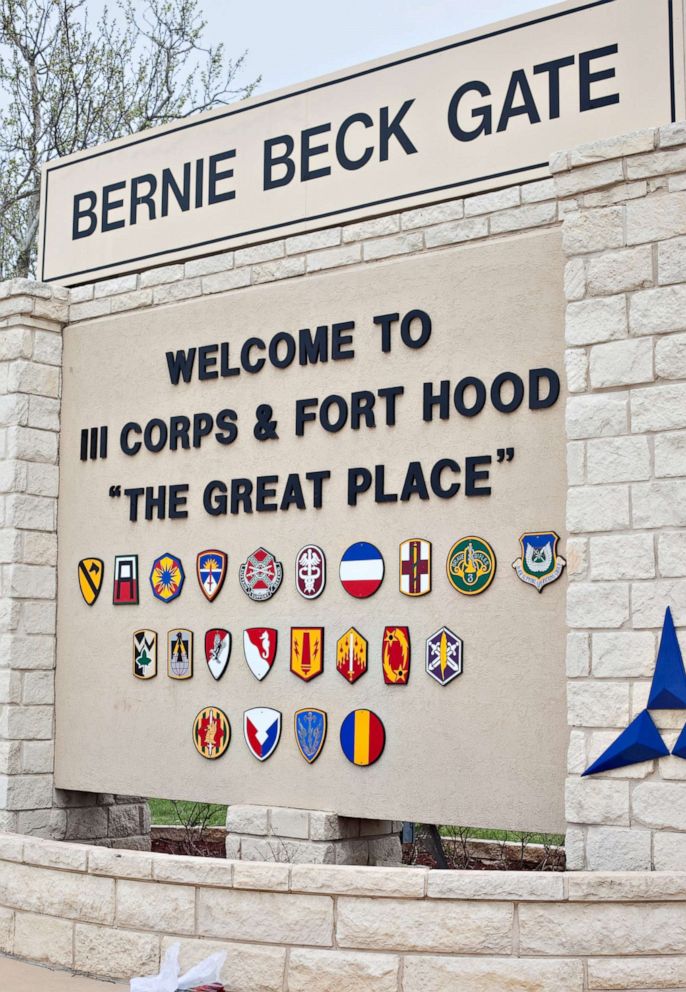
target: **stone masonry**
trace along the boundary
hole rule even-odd
[[[57,519],[62,329],[68,318],[68,290],[23,280],[0,283],[0,643],[0,829],[117,846],[149,847],[149,818],[147,804],[135,799],[56,790],[53,785]]]
[[[562,231],[566,256],[566,360],[569,397],[567,411],[569,568],[567,665],[570,736],[566,801],[568,868],[681,870],[686,863],[686,761],[671,756],[582,779],[582,773],[646,705],[665,608],[670,605],[677,626],[686,627],[686,264],[686,125],[679,124],[615,138],[555,156],[551,165],[564,216]],[[650,712],[670,750],[686,719],[685,712],[664,710]]]
[[[281,807],[268,807],[252,805],[233,805],[228,808],[226,851],[227,858],[254,861],[293,863],[366,865],[389,865],[401,863],[400,822],[389,820],[372,820],[342,817],[330,812]]]

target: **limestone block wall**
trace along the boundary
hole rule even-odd
[[[57,576],[57,513],[62,339],[61,331],[68,318],[69,291],[25,280],[0,283],[0,828],[29,834],[149,847],[147,805],[138,800],[55,790],[53,783],[54,741],[54,683]]]
[[[136,974],[156,973],[161,953],[174,941],[180,941],[183,968],[220,949],[228,954],[222,977],[229,992],[347,992],[452,992],[456,989],[526,989],[530,992],[582,992],[586,990],[683,989],[686,985],[686,873],[591,873],[448,872],[423,869],[250,863],[110,850],[0,834],[0,952],[104,977],[127,979]]]
[[[551,164],[564,219],[562,231],[566,255],[566,360],[569,396],[567,411],[569,568],[567,661],[570,737],[567,791],[567,856],[570,869],[680,869],[686,862],[686,761],[671,756],[583,779],[580,775],[646,705],[665,608],[669,605],[686,648],[686,388],[686,124],[623,136],[554,156]],[[685,711],[651,711],[669,749],[686,721]]]

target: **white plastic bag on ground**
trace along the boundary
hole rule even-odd
[[[179,976],[179,955],[180,945],[177,943],[169,947],[162,962],[162,966],[158,975],[149,977],[133,978],[130,983],[130,992],[174,992],[191,989],[197,986],[219,982],[221,969],[226,959],[226,952],[220,952],[212,955],[200,962],[183,975]]]

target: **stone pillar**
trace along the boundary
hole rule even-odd
[[[566,360],[569,397],[567,410],[568,468],[568,634],[567,661],[570,736],[567,789],[567,867],[572,869],[627,870],[635,869],[682,870],[686,858],[686,761],[669,756],[582,779],[581,774],[646,706],[665,609],[671,607],[676,626],[686,627],[686,368],[686,124],[677,124],[611,139],[554,156],[551,165],[563,211],[563,237],[566,254]],[[651,710],[650,714],[670,751],[686,720],[684,710]]]
[[[226,844],[227,858],[254,861],[297,863],[364,865],[397,865],[401,863],[400,822],[389,820],[371,820],[343,817],[331,812],[251,805],[236,805],[228,807],[227,816],[228,834]]]
[[[54,750],[54,669],[55,663],[58,464],[62,344],[61,331],[68,318],[68,290],[25,280],[11,280],[0,285],[0,830],[123,847],[149,848],[149,812],[144,800],[55,790],[53,780]]]

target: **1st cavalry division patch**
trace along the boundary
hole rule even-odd
[[[194,721],[193,730],[193,742],[199,754],[208,759],[213,760],[223,755],[229,746],[231,734],[229,721],[226,715],[221,709],[214,707],[206,707],[198,713]]]
[[[177,680],[183,680],[191,678],[193,673],[193,632],[186,629],[179,628],[168,631],[168,677]]]
[[[204,596],[211,602],[217,597],[223,585],[226,576],[228,557],[226,553],[216,550],[208,550],[198,553],[196,561],[196,570],[199,584]]]
[[[385,744],[385,731],[383,723],[377,715],[368,709],[357,709],[348,714],[341,725],[340,736],[341,747],[347,759],[352,763],[359,766],[368,766],[376,762],[382,754]]]
[[[305,681],[309,681],[322,673],[323,669],[324,627],[313,627],[303,628],[291,627],[291,648],[290,667],[292,672]]]
[[[466,595],[476,595],[485,591],[489,586],[494,578],[496,567],[496,559],[492,548],[484,539],[474,536],[469,536],[461,539],[454,544],[449,552],[446,564],[447,575],[452,586],[460,593]]]
[[[260,547],[248,557],[246,561],[239,566],[239,582],[245,593],[254,601],[265,601],[271,598],[279,588],[283,575],[282,564],[276,561],[273,555],[265,549]]]
[[[523,534],[519,539],[522,552],[521,557],[515,560],[512,565],[518,577],[524,582],[533,586],[540,593],[546,585],[556,581],[561,575],[567,561],[557,554],[557,546],[559,539],[558,533],[552,532],[535,532]]]
[[[104,562],[98,558],[86,558],[78,562],[78,577],[80,590],[83,598],[88,606],[92,606],[96,601],[102,587],[104,575]]]
[[[295,736],[297,745],[302,755],[308,763],[312,764],[318,757],[324,745],[327,729],[327,717],[324,711],[317,709],[303,709],[296,711],[294,720],[295,726]]]
[[[157,635],[155,631],[144,629],[133,632],[133,675],[140,680],[147,680],[157,675]]]

